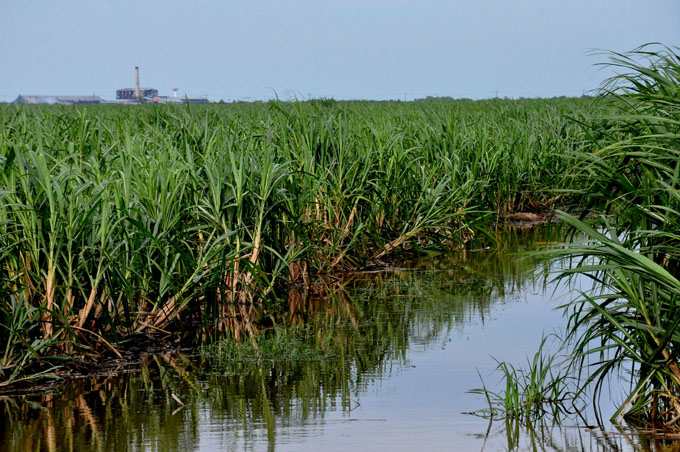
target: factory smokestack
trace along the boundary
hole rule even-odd
[[[140,89],[139,72],[139,68],[137,65],[135,68],[135,74],[136,78],[135,85],[135,96],[137,100],[137,103],[142,103],[142,98]]]

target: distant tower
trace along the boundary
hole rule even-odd
[[[172,88],[172,90],[174,93],[174,98],[177,98],[177,90],[178,92],[179,88]]]
[[[136,83],[135,86],[135,96],[137,100],[137,103],[142,103],[142,97],[140,88],[139,73],[139,67],[135,66]]]

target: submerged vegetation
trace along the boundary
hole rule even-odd
[[[0,263],[0,387],[53,370],[67,357],[116,353],[117,341],[128,334],[174,330],[194,331],[202,337],[224,334],[240,337],[252,335],[255,315],[286,307],[291,288],[312,283],[320,275],[389,263],[395,253],[461,248],[501,216],[521,210],[541,211],[553,208],[559,200],[552,189],[570,172],[569,151],[580,137],[577,125],[564,119],[566,115],[581,116],[591,107],[588,99],[511,101],[390,103],[354,102],[279,103],[217,106],[49,107],[3,106],[0,110]]]

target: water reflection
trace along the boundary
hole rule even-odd
[[[655,442],[625,431],[612,434],[586,432],[583,428],[565,428],[498,423],[487,426],[483,420],[459,414],[461,394],[478,384],[475,367],[493,365],[487,354],[505,355],[523,347],[520,339],[503,330],[512,316],[505,311],[518,310],[539,333],[551,320],[541,320],[545,314],[544,280],[549,268],[529,258],[519,258],[517,251],[553,240],[545,230],[507,232],[502,236],[503,252],[475,251],[434,257],[404,264],[406,270],[357,274],[313,288],[307,293],[291,293],[288,309],[270,318],[270,323],[291,327],[304,325],[304,340],[324,350],[323,359],[233,362],[215,357],[202,358],[190,350],[181,353],[146,357],[141,364],[118,376],[74,381],[49,394],[0,398],[0,451],[85,451],[284,450],[453,450],[463,450],[646,451],[679,450],[674,443]],[[521,354],[533,353],[530,344]]]
[[[644,452],[675,452],[680,451],[680,442],[670,439],[665,439],[658,437],[650,437],[641,432],[629,430],[620,426],[613,427],[612,430],[607,430],[572,427],[541,425],[524,424],[514,421],[504,421],[497,427],[491,422],[484,438],[505,435],[508,451],[543,451],[566,452],[586,451],[599,452],[629,451]],[[481,451],[490,450],[483,446]]]

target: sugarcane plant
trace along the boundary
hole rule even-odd
[[[603,85],[601,98],[610,108],[611,113],[585,126],[586,146],[577,153],[579,189],[575,198],[580,201],[572,215],[564,212],[559,215],[572,228],[586,235],[586,241],[556,252],[573,259],[574,267],[562,271],[563,278],[582,273],[593,280],[595,290],[565,306],[569,313],[568,339],[573,341],[574,368],[585,369],[582,375],[583,386],[594,385],[594,398],[600,396],[608,377],[616,373],[630,380],[630,388],[611,419],[675,430],[680,427],[680,373],[677,360],[680,353],[680,186],[680,56],[677,49],[650,43],[629,53],[613,53],[609,63],[618,73]]]

